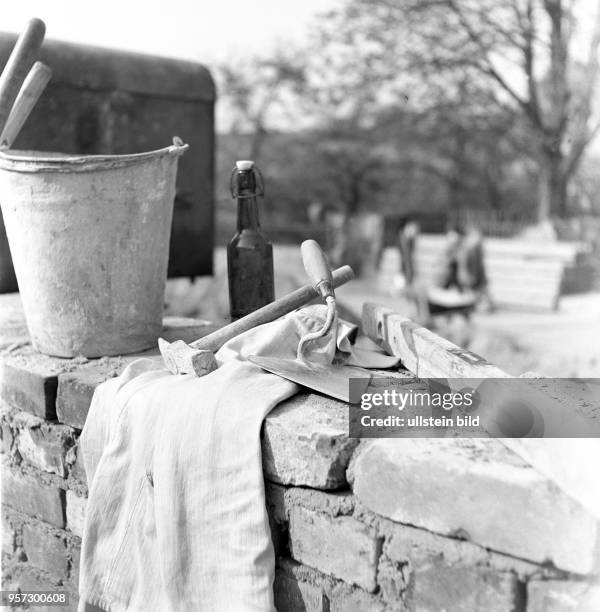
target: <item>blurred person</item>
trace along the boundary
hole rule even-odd
[[[330,265],[334,268],[344,264],[344,259],[347,249],[347,241],[348,221],[345,213],[341,212],[337,209],[330,206],[325,206],[324,221],[326,236],[326,250]]]
[[[430,321],[430,313],[428,303],[426,286],[419,275],[416,263],[416,248],[420,230],[419,223],[412,217],[408,216],[402,219],[400,229],[398,233],[397,243],[400,254],[400,272],[395,280],[395,290],[402,290],[407,297],[411,299],[416,309],[415,318],[420,324],[427,325]]]
[[[494,305],[489,292],[485,263],[483,241],[483,234],[475,224],[469,224],[466,229],[465,237],[458,253],[457,271],[459,290],[464,291],[469,290],[475,293],[478,301],[486,300],[489,311],[494,311]]]
[[[307,212],[308,222],[313,225],[320,225],[324,223],[326,215],[326,208],[320,201],[314,201],[309,204],[307,208]]]
[[[415,256],[416,244],[420,230],[418,222],[411,217],[406,217],[402,223],[398,235],[398,247],[400,252],[401,260],[400,265],[402,274],[405,280],[406,285],[410,286],[414,283],[416,275]]]
[[[463,258],[461,258],[464,239],[464,234],[461,228],[456,225],[450,225],[446,233],[446,242],[440,263],[437,275],[437,285],[444,289],[455,289],[462,291],[460,279],[459,270],[459,266]]]
[[[470,277],[465,266],[468,258],[467,241],[463,228],[457,225],[450,225],[446,233],[446,242],[437,272],[435,285],[427,288],[427,306],[429,314],[429,325],[440,334],[461,346],[467,346],[471,337],[470,318],[476,302],[476,296],[473,290],[469,287]]]

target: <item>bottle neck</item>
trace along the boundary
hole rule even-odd
[[[238,205],[237,226],[238,232],[247,229],[258,230],[260,226],[258,214],[258,206],[256,197],[248,197],[244,198],[238,198]]]
[[[255,230],[259,229],[258,205],[256,196],[257,192],[257,188],[255,172],[253,169],[239,172],[236,177],[238,201],[238,220],[237,218],[238,232],[246,229]]]

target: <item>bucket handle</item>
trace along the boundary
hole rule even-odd
[[[188,149],[189,149],[189,145],[184,143],[182,139],[178,136],[174,136],[172,140],[173,144],[168,148],[168,153],[174,153],[180,155]]]

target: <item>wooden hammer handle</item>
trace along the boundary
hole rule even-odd
[[[312,285],[306,285],[291,293],[208,335],[190,344],[193,349],[217,351],[224,344],[232,338],[259,325],[272,321],[306,304],[320,295]],[[354,272],[350,266],[342,266],[332,273],[334,287],[340,286],[354,278]]]
[[[31,19],[24,30],[20,35],[15,45],[0,77],[0,133],[4,128],[16,97],[24,80],[35,60],[41,46],[45,33],[45,23],[39,19]]]

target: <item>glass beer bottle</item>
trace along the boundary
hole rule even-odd
[[[231,176],[231,186],[232,196],[237,199],[238,210],[237,217],[237,232],[228,245],[227,253],[230,311],[232,320],[242,317],[273,301],[274,297],[274,280],[272,246],[261,232],[258,213],[257,197],[264,195],[264,186],[260,173],[252,161],[237,161]]]

